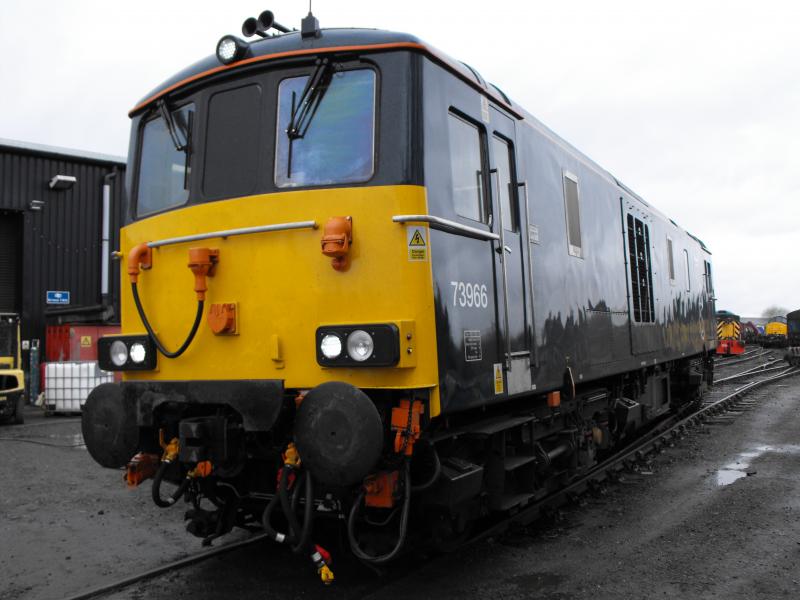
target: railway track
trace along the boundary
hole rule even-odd
[[[780,366],[776,367],[760,365],[717,381],[727,387],[731,381],[745,377],[761,376],[730,391],[717,388],[709,393],[710,398],[700,406],[695,405],[663,421],[623,450],[560,490],[523,507],[514,514],[483,529],[466,541],[465,545],[502,534],[511,527],[528,525],[542,516],[576,499],[586,492],[616,479],[622,471],[632,470],[651,455],[689,434],[691,429],[727,411],[735,409],[746,394],[755,389],[800,373],[800,368]],[[210,550],[164,564],[69,597],[65,600],[89,600],[103,597],[165,574],[185,568],[222,555],[254,545],[269,539],[265,534],[257,534],[247,539],[222,545]]]

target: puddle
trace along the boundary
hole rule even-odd
[[[729,485],[742,478],[746,477],[749,470],[753,475],[756,472],[750,470],[751,463],[756,459],[767,453],[788,454],[800,454],[800,445],[783,445],[779,446],[763,445],[741,453],[730,463],[725,465],[715,472],[716,484],[721,487]]]

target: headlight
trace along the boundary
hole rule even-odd
[[[227,35],[220,39],[217,45],[216,54],[219,61],[226,65],[231,63],[241,58],[244,54],[247,48],[247,44],[243,41],[236,37],[231,35]]]
[[[375,324],[323,325],[317,328],[315,338],[317,363],[321,366],[329,368],[336,367],[389,367],[398,365],[400,357],[400,339],[398,326],[390,323]]]
[[[374,342],[372,336],[364,330],[355,330],[348,335],[347,344],[348,355],[354,360],[361,362],[365,361],[372,356],[374,349]]]
[[[320,345],[320,350],[325,358],[332,360],[338,358],[342,352],[342,340],[337,334],[327,334],[322,339]]]
[[[133,362],[138,364],[143,363],[147,355],[147,352],[144,345],[139,342],[135,342],[130,347],[130,358]]]
[[[123,341],[117,340],[111,343],[109,355],[113,364],[118,367],[122,367],[128,360],[128,349],[126,345]]]
[[[98,341],[98,360],[100,368],[105,371],[140,371],[153,370],[157,368],[157,352],[153,342],[147,335],[117,335],[113,336],[103,336]]]

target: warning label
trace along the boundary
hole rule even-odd
[[[464,333],[465,358],[466,362],[481,361],[482,359],[481,331],[477,330],[465,330]]]
[[[81,347],[91,347],[92,345],[92,337],[90,336],[81,336],[80,343]]]
[[[498,363],[494,363],[494,388],[495,394],[502,394],[504,390],[504,382],[503,369],[502,364]]]
[[[427,228],[418,226],[408,226],[407,230],[408,261],[427,261],[428,257],[427,247]]]

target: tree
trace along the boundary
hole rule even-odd
[[[765,308],[762,312],[762,317],[767,318],[777,316],[785,316],[789,311],[785,308],[778,305],[772,305]]]

